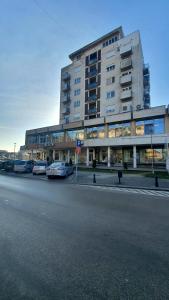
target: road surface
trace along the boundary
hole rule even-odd
[[[0,299],[19,300],[58,300],[66,299],[70,300],[133,299],[169,299],[169,197],[125,191],[67,184],[62,180],[41,181],[0,175]]]

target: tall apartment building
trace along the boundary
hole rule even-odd
[[[140,35],[138,31],[125,36],[121,26],[107,34],[69,55],[72,62],[61,70],[60,112],[60,124],[70,123],[80,120],[86,120],[109,116],[114,114],[118,114],[124,112],[133,111],[150,107],[149,69],[144,64]]]
[[[88,166],[92,164],[93,159],[96,159],[98,165],[107,165],[107,167],[115,167],[121,165],[125,162],[129,165],[135,168],[142,166],[148,166],[165,167],[166,157],[169,157],[169,106],[150,107],[150,99],[149,68],[144,63],[139,32],[137,31],[126,36],[124,36],[121,26],[106,35],[69,55],[72,63],[61,70],[60,117],[60,124],[26,131],[25,145],[30,157],[35,159],[64,160],[69,162],[71,157],[73,163],[77,163],[76,144],[76,140],[83,140],[83,145],[77,161]]]

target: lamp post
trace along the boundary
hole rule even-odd
[[[151,124],[151,143],[152,157],[152,174],[154,174],[154,153],[152,140],[153,130],[153,124]]]
[[[14,158],[15,160],[15,155],[16,145],[16,141],[14,144]]]

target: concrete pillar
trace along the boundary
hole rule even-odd
[[[137,168],[137,157],[136,150],[136,146],[133,146],[133,168]]]
[[[70,158],[70,150],[68,148],[67,155],[67,161],[69,164]]]
[[[103,160],[102,149],[101,147],[99,150],[99,159],[101,163]]]
[[[89,148],[87,146],[86,151],[86,166],[89,166]]]
[[[55,160],[55,150],[53,150],[53,160]]]
[[[60,161],[63,160],[63,155],[62,151],[59,151],[59,159]]]
[[[111,150],[109,145],[108,148],[108,155],[107,166],[110,167],[110,158]]]
[[[75,164],[77,164],[77,153],[75,151]]]
[[[93,150],[93,160],[96,159],[96,152],[94,147]]]

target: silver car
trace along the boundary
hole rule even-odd
[[[73,174],[74,170],[74,166],[66,162],[62,161],[57,161],[53,163],[48,167],[46,169],[46,174],[48,178],[48,179],[53,178],[57,176],[66,177],[70,175],[71,174]]]
[[[36,161],[34,164],[33,170],[32,171],[33,175],[42,174],[46,174],[47,161]]]

